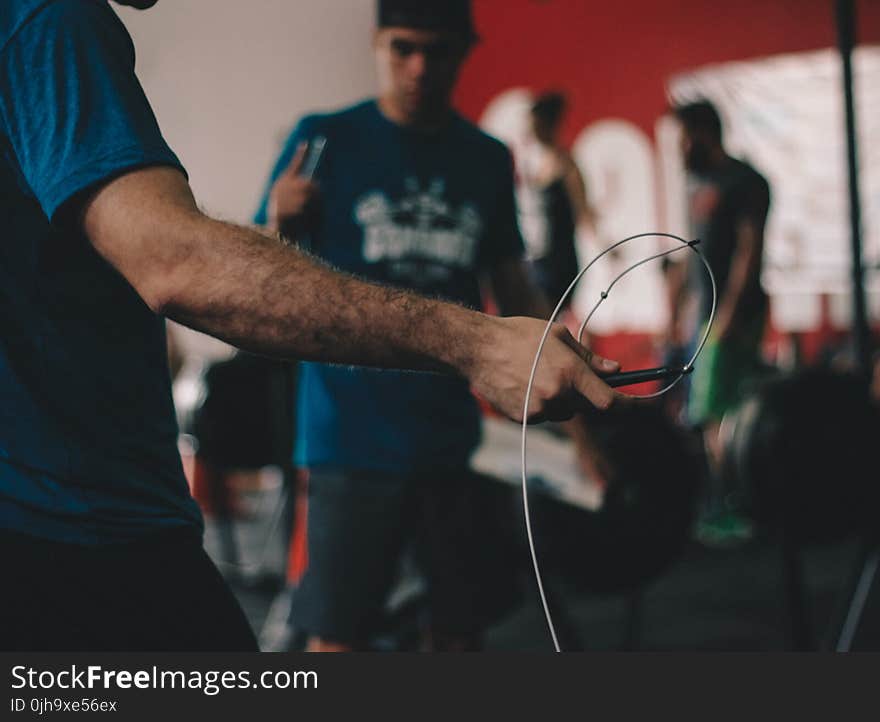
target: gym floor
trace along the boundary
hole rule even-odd
[[[622,596],[596,597],[561,589],[568,615],[585,651],[606,651],[626,649],[692,651],[780,651],[792,649],[791,625],[785,588],[782,555],[778,545],[757,541],[736,549],[707,549],[693,542],[674,566],[648,588],[642,597],[639,630],[633,645],[630,626],[632,599]],[[271,535],[272,512],[281,496],[278,488],[253,494],[251,512],[233,525],[242,566],[222,566],[258,635],[266,632],[267,615],[280,589],[280,573],[284,566],[284,545],[278,535]],[[820,644],[829,627],[845,583],[850,576],[859,548],[853,540],[805,550],[803,557],[804,581],[808,590],[806,605],[816,646]],[[527,579],[525,600],[521,607],[488,630],[486,649],[501,651],[547,651],[552,649],[533,580]],[[856,651],[880,651],[880,592],[876,583],[871,590],[852,649]],[[206,547],[216,560],[221,558],[217,523],[207,518]]]

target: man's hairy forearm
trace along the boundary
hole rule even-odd
[[[402,290],[364,282],[333,270],[277,236],[212,219],[199,211],[184,177],[174,169],[159,167],[140,170],[120,177],[99,189],[82,207],[82,227],[98,251],[124,275],[153,311],[238,346],[266,355],[331,362],[469,373],[473,355],[492,338],[496,320],[451,304],[428,300]]]
[[[606,409],[617,395],[596,377],[594,370],[613,371],[617,365],[590,354],[559,326],[547,337],[542,365],[535,376],[528,409],[522,408],[534,352],[544,331],[543,322],[527,318],[495,318],[451,304],[423,298],[408,292],[362,281],[337,272],[282,240],[255,230],[210,219],[198,210],[184,176],[174,169],[161,167],[136,170],[118,177],[95,190],[75,208],[84,233],[98,252],[121,273],[153,311],[246,349],[267,355],[349,364],[456,372],[467,378],[475,390],[506,415],[515,419],[565,419],[587,401]]]
[[[492,319],[450,304],[426,299],[400,289],[361,281],[332,269],[278,237],[200,216],[186,232],[193,250],[171,270],[171,283],[158,311],[179,322],[255,352],[308,360],[465,372],[469,362],[467,350],[475,348],[474,335],[487,333]]]

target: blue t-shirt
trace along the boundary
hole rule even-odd
[[[163,319],[153,314],[125,279],[97,254],[84,235],[71,224],[58,222],[65,202],[77,194],[130,168],[160,164],[180,167],[179,161],[166,145],[134,72],[134,49],[127,31],[105,0],[4,0],[0,8],[0,345],[0,528],[39,537],[90,545],[128,541],[162,528],[188,526],[200,531],[202,518],[188,490],[176,444],[177,430],[171,397]]]
[[[503,145],[457,115],[437,133],[426,134],[403,128],[388,120],[371,100],[338,113],[303,118],[291,134],[272,174],[267,190],[291,159],[301,141],[324,135],[327,141],[315,177],[322,191],[319,218],[308,241],[310,249],[336,266],[357,275],[474,307],[481,306],[479,276],[502,260],[522,255],[523,244],[516,220],[511,156]],[[480,439],[480,413],[466,380],[433,374],[386,371],[308,363],[301,365],[295,462],[310,467],[326,465],[407,473],[423,469],[462,468]],[[266,223],[266,197],[254,221]]]

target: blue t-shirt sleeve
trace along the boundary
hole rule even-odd
[[[498,171],[500,175],[498,183],[499,195],[488,223],[486,236],[481,251],[481,265],[485,268],[491,268],[507,258],[519,258],[523,256],[525,247],[518,223],[514,186],[513,163],[511,154],[503,145],[499,149]]]
[[[0,54],[0,131],[8,137],[24,178],[49,218],[73,195],[131,168],[148,165],[170,165],[182,169],[179,160],[164,142],[153,113],[134,72],[134,47],[125,27],[104,0],[55,0],[36,13],[14,36]]]
[[[281,152],[273,167],[265,187],[257,210],[252,221],[258,225],[265,225],[268,220],[268,206],[269,196],[273,185],[284,170],[288,167],[294,156],[300,143],[311,140],[316,134],[316,120],[312,115],[303,118],[297,123],[285,142]]]

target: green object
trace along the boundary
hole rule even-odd
[[[754,535],[754,525],[752,521],[740,513],[729,511],[725,511],[700,519],[697,523],[694,535],[697,541],[705,546],[715,548],[727,548],[739,546],[751,540]]]
[[[743,399],[745,384],[760,372],[760,345],[764,328],[764,316],[752,320],[734,337],[721,342],[710,336],[700,356],[695,363],[691,381],[691,389],[688,404],[688,415],[691,423],[698,424],[713,420],[718,421],[728,412],[736,408]]]

